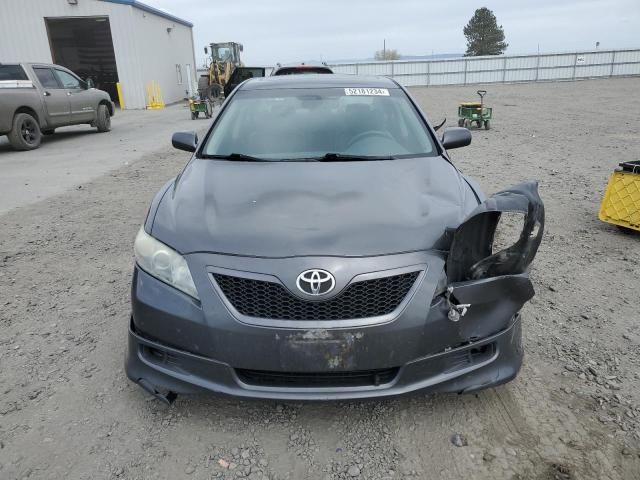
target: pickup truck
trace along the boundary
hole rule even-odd
[[[80,124],[89,124],[100,132],[108,132],[111,128],[111,118],[114,114],[114,105],[108,93],[94,88],[91,80],[84,81],[68,69],[57,65],[33,63],[7,64],[0,63],[0,135],[7,135],[10,143],[16,150],[31,150],[39,147],[42,135],[52,134],[57,127]]]

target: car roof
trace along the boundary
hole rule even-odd
[[[292,75],[274,76],[255,78],[248,80],[239,87],[240,90],[257,90],[276,89],[299,88],[382,88],[392,89],[399,88],[398,84],[393,80],[387,77],[379,76],[363,76],[343,74],[324,75],[320,74],[316,75]]]
[[[281,68],[302,67],[322,67],[331,68],[326,64],[318,62],[293,62],[291,63],[278,64],[277,63],[276,68]]]

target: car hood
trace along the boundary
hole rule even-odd
[[[253,162],[194,159],[166,192],[157,209],[151,231],[153,236],[182,253],[206,252],[265,257],[318,256],[369,256],[421,250],[433,248],[448,227],[457,227],[478,202],[470,188],[456,168],[440,156],[384,161],[350,162]]]

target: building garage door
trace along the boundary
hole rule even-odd
[[[75,17],[71,18],[45,18],[54,63],[67,67],[83,79],[91,78],[97,88],[107,91],[116,103],[118,99],[116,88],[118,77],[110,25],[108,17]]]

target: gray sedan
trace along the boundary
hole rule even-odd
[[[517,375],[523,360],[521,307],[535,294],[527,272],[543,236],[544,208],[534,181],[521,184],[487,198],[452,162],[446,150],[469,145],[471,132],[461,127],[447,128],[441,138],[404,88],[389,78],[333,75],[294,75],[247,80],[233,92],[201,142],[193,132],[174,134],[173,146],[194,153],[184,170],[157,193],[135,241],[135,262],[126,362],[127,377],[158,398],[171,403],[178,394],[208,391],[245,397],[314,400],[384,397],[416,391],[470,392],[508,382]],[[512,241],[498,241],[515,225]]]

